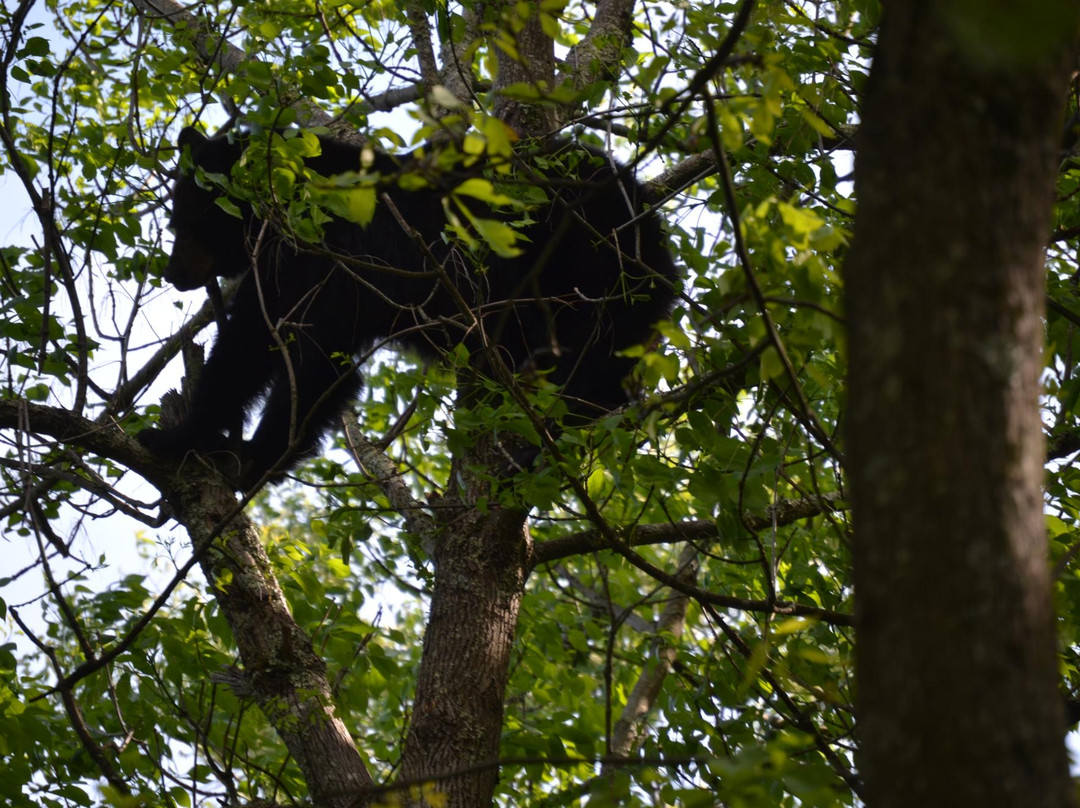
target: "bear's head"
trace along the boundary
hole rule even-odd
[[[191,126],[182,130],[178,139],[178,148],[181,154],[187,149],[191,159],[190,169],[182,160],[173,190],[171,225],[174,235],[174,246],[163,276],[179,290],[191,290],[204,285],[216,277],[238,277],[251,268],[251,251],[248,244],[248,224],[251,218],[251,207],[244,202],[231,205],[232,213],[217,203],[228,197],[219,183],[229,181],[233,166],[239,161],[243,151],[243,144],[223,138],[207,138]],[[239,218],[235,213],[238,207],[241,213]]]

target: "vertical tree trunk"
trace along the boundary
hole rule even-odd
[[[495,34],[494,45],[498,66],[494,87],[495,95],[493,114],[521,135],[529,137],[541,137],[553,133],[560,124],[560,112],[554,105],[541,103],[524,103],[501,93],[514,84],[528,86],[541,97],[552,91],[554,80],[554,42],[544,31],[540,21],[540,3],[503,2],[496,6],[501,12],[499,31]],[[509,40],[513,43],[510,49],[505,46]],[[527,17],[521,14],[527,8]]]
[[[1044,286],[1043,253],[1048,232],[1062,104],[1077,18],[1075,2],[1011,3],[888,2],[864,107],[856,182],[859,210],[846,281],[851,351],[849,465],[857,532],[855,562],[860,763],[868,806],[1061,806],[1074,804],[1065,755],[1041,497],[1043,444],[1038,403]]]
[[[399,781],[404,784],[422,782],[419,804],[435,790],[447,808],[480,808],[490,805],[499,774],[498,759],[507,678],[531,547],[525,524],[528,509],[498,504],[502,474],[511,472],[506,460],[519,448],[512,433],[494,435],[486,429],[473,435],[474,443],[454,461],[451,477],[457,488],[439,503],[439,513],[448,514],[435,541],[435,581],[415,699],[414,717],[407,736]],[[525,4],[500,3],[500,29],[495,35],[498,69],[495,91],[523,82],[545,92],[551,89],[554,71],[554,44],[540,26],[539,4],[530,2],[527,16],[520,16]],[[546,135],[556,127],[557,118],[551,107],[541,104],[526,104],[504,96],[495,98],[494,114],[522,135]],[[474,381],[463,381],[457,406],[474,404],[477,393]]]
[[[457,462],[452,477],[461,485],[455,495],[439,502],[439,511],[448,514],[435,551],[435,582],[417,685],[413,719],[406,742],[399,782],[423,783],[421,795],[431,796],[434,791],[444,796],[446,808],[479,808],[490,805],[499,774],[498,759],[506,685],[530,550],[525,511],[496,505],[491,474],[476,472],[505,461],[496,440],[485,439],[472,449],[465,461]]]

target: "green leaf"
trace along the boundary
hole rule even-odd
[[[343,204],[339,212],[347,219],[363,226],[371,222],[375,214],[377,198],[377,192],[375,187],[370,185],[364,185],[341,190],[336,192],[341,198]]]
[[[833,137],[835,133],[834,129],[824,120],[808,107],[801,107],[799,111],[803,120],[813,128],[816,133],[824,137]]]
[[[28,38],[19,52],[19,56],[24,58],[28,56],[39,57],[44,57],[50,53],[50,47],[49,40],[43,37],[35,37]]]
[[[501,206],[506,205],[521,205],[512,198],[495,190],[494,186],[489,180],[482,178],[470,178],[461,183],[454,189],[454,193],[475,198],[493,205]]]
[[[515,245],[519,237],[518,232],[504,222],[492,219],[472,218],[471,223],[482,240],[499,256],[505,258],[512,258],[522,254],[523,250]]]
[[[816,231],[822,227],[824,223],[818,215],[805,208],[800,208],[784,202],[777,202],[777,208],[783,221],[789,227],[797,234],[808,234]]]
[[[783,378],[786,374],[786,369],[777,351],[773,346],[769,346],[761,355],[760,360],[760,370],[762,378],[771,380]]]

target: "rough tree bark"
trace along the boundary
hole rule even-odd
[[[501,453],[488,444],[491,454],[478,466],[475,451],[467,463],[455,463],[458,491],[440,500],[440,513],[448,514],[435,538],[435,578],[411,723],[405,743],[399,783],[426,782],[445,797],[446,808],[475,808],[490,804],[499,773],[498,759],[507,678],[531,546],[525,526],[526,510],[496,505],[490,474],[479,470],[490,468]],[[491,504],[481,508],[482,500]]]
[[[294,620],[254,525],[246,515],[236,513],[236,500],[231,490],[206,479],[196,479],[195,484],[185,483],[173,498],[179,520],[187,527],[194,547],[203,547],[200,564],[236,640],[243,666],[242,679],[228,683],[237,691],[251,696],[279,735],[303,772],[314,805],[341,808],[357,805],[356,797],[374,784],[347,728],[336,714],[331,687],[323,660],[316,654],[310,639]]]
[[[346,426],[347,438],[358,463],[380,486],[394,507],[405,515],[407,528],[434,550],[435,581],[413,709],[397,786],[414,786],[421,799],[439,793],[446,806],[484,806],[490,804],[499,773],[498,756],[510,659],[531,551],[524,509],[499,506],[491,475],[483,471],[505,462],[505,453],[491,440],[480,441],[469,450],[467,460],[457,462],[450,478],[459,482],[455,492],[442,497],[436,511],[443,518],[433,519],[400,480],[398,468],[361,434],[356,418],[349,417]]]
[[[868,806],[1061,806],[1074,804],[1065,755],[1041,496],[1044,451],[1038,402],[1042,342],[1043,246],[1047,237],[1064,91],[1078,23],[1075,2],[1025,4],[893,0],[887,4],[863,112],[855,182],[860,209],[846,275],[851,354],[848,461],[857,531],[855,565],[860,764]]]
[[[549,104],[525,104],[500,93],[515,85],[528,85],[541,97],[551,91],[554,79],[554,43],[541,26],[539,3],[520,4],[513,2],[504,2],[496,6],[501,10],[501,26],[493,41],[498,66],[493,89],[496,95],[493,105],[493,115],[522,135],[540,138],[558,129],[560,115],[555,107]],[[522,17],[521,11],[527,7],[529,15]]]

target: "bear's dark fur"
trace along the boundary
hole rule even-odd
[[[644,209],[641,186],[601,154],[562,144],[578,158],[573,181],[551,175],[547,203],[528,212],[534,222],[521,229],[521,255],[508,259],[446,237],[447,211],[462,210],[443,203],[460,176],[417,190],[405,190],[397,180],[409,174],[411,159],[378,154],[362,166],[362,149],[320,137],[321,152],[305,164],[323,178],[350,172],[378,181],[379,198],[372,221],[363,226],[334,216],[324,223],[321,243],[302,243],[278,224],[281,212],[237,200],[231,215],[217,203],[226,193],[205,178],[211,173],[228,177],[244,152],[244,140],[210,139],[187,127],[178,140],[202,175],[182,170],[174,188],[172,222],[176,242],[164,275],[179,290],[195,289],[216,277],[243,277],[194,392],[185,421],[172,428],[143,430],[141,442],[156,453],[177,457],[191,450],[235,453],[234,479],[246,490],[274,467],[275,479],[317,449],[319,441],[362,384],[352,359],[385,339],[432,358],[462,342],[473,357],[483,357],[485,346],[496,348],[510,370],[551,369],[548,378],[561,386],[570,411],[580,418],[594,418],[627,402],[622,384],[635,362],[616,353],[651,339],[654,324],[670,312],[677,273],[656,215]],[[267,395],[262,417],[250,441],[241,440],[245,418],[263,393]],[[510,222],[523,214],[493,213],[487,205],[472,204],[474,216]]]

